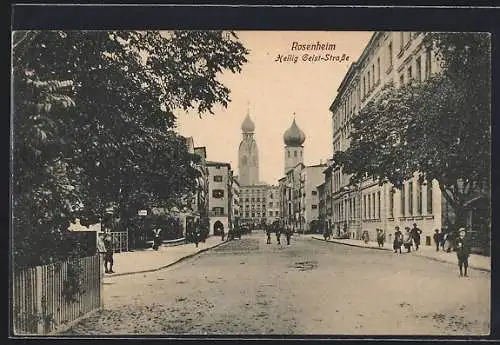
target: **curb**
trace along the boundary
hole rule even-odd
[[[386,248],[370,247],[347,243],[333,240],[326,240],[314,237],[312,237],[313,239],[321,241],[326,242],[334,243],[343,245],[355,247],[369,249],[392,251],[391,249]],[[444,263],[453,264],[452,262],[440,259],[419,254],[416,254],[420,257],[439,262]],[[491,273],[491,269],[474,266],[469,265],[469,269],[472,269],[481,271]]]
[[[327,242],[345,245],[348,246],[363,248],[370,249],[379,250],[390,251],[392,250],[388,248],[378,247],[365,246],[354,244],[347,243],[333,240],[326,240],[326,241],[323,239],[315,237],[312,237],[312,239],[318,240],[323,242]]]
[[[222,242],[221,240],[221,242],[214,245],[210,247],[202,249],[196,252],[189,254],[178,259],[166,265],[156,268],[139,271],[132,272],[118,273],[111,275],[106,275],[105,274],[104,279],[108,278],[112,278],[122,276],[138,274],[156,272],[172,266],[182,261],[193,257],[199,254],[209,250],[217,247],[225,243],[227,243],[227,241]]]

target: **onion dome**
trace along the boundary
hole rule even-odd
[[[304,143],[305,139],[305,135],[303,131],[298,127],[294,119],[289,129],[285,132],[283,136],[284,142],[286,146],[300,146]]]
[[[241,126],[242,131],[245,133],[253,133],[255,129],[255,125],[253,121],[251,119],[249,115],[249,113],[248,112]]]

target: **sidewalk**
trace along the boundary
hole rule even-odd
[[[194,243],[190,243],[176,246],[161,246],[157,252],[151,249],[138,250],[131,252],[127,252],[117,253],[113,255],[114,262],[113,269],[116,273],[112,274],[105,274],[105,279],[112,277],[157,271],[172,265],[178,262],[215,247],[223,243],[220,236],[211,236],[207,238],[205,243],[200,242],[197,249]]]
[[[424,246],[419,247],[419,251],[415,251],[413,246],[411,254],[425,257],[432,260],[449,263],[457,264],[457,258],[455,252],[448,253],[441,250],[437,252],[434,246]],[[365,244],[365,242],[361,240],[345,239],[332,239],[327,241],[328,242],[336,243],[351,246],[374,249],[381,250],[392,251],[392,244],[386,242],[384,247],[379,247],[377,242],[371,241]],[[483,271],[491,272],[491,262],[490,257],[476,254],[471,254],[469,258],[469,267]],[[314,235],[310,237],[316,240],[325,241],[324,238],[318,235]],[[401,249],[404,253],[404,248]]]

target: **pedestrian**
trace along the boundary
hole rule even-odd
[[[438,229],[435,229],[435,233],[434,233],[433,237],[436,247],[436,251],[439,251],[441,240],[440,242],[440,237],[441,237]]]
[[[287,245],[290,245],[291,235],[291,230],[288,226],[285,230],[285,234],[287,243]]]
[[[448,253],[450,253],[452,249],[452,232],[449,230],[447,230],[444,237],[444,250]]]
[[[225,237],[225,233],[223,227],[221,230],[221,241],[224,241]]]
[[[267,227],[266,229],[266,233],[267,239],[266,244],[271,244],[271,231],[270,227]]]
[[[114,262],[113,258],[114,250],[111,235],[109,234],[105,234],[104,241],[104,243],[106,251],[104,257],[104,261],[105,273],[115,273],[113,270],[113,266]],[[109,263],[109,267],[108,269],[108,265]]]
[[[439,235],[440,246],[443,251],[444,251],[445,239],[445,232],[444,228],[441,228],[441,231]]]
[[[201,235],[201,232],[199,226],[195,226],[195,228],[193,232],[192,233],[192,239],[195,244],[196,248],[198,248],[199,243]]]
[[[377,242],[379,247],[383,247],[385,242],[386,237],[385,232],[385,231],[381,229],[377,229]]]
[[[158,227],[153,230],[153,248],[154,250],[158,250],[161,243],[160,238],[161,228]]]
[[[276,231],[277,244],[280,245],[281,243],[280,244],[281,231],[279,227],[278,228],[277,226]]]
[[[470,248],[469,239],[466,231],[464,227],[459,229],[458,237],[456,241],[455,245],[458,261],[459,270],[460,276],[468,276],[467,272],[468,268],[468,260],[470,253]]]
[[[399,226],[396,226],[395,229],[393,245],[394,252],[397,253],[399,249],[399,253],[401,253],[401,248],[403,241],[403,235],[401,231],[400,230]]]
[[[413,227],[411,231],[411,234],[413,241],[415,245],[415,250],[418,251],[420,244],[420,235],[422,234],[422,230],[418,228],[416,223],[413,223]]]
[[[405,227],[405,231],[403,241],[404,241],[404,245],[407,251],[407,253],[409,253],[411,252],[412,240],[411,232],[409,227]]]
[[[327,226],[325,226],[323,233],[324,240],[327,241],[325,240],[330,240],[330,234]]]

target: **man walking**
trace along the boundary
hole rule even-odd
[[[279,226],[276,227],[276,232],[277,244],[280,245],[281,230]]]
[[[441,243],[439,231],[438,229],[435,229],[435,233],[434,233],[433,237],[436,247],[436,251],[439,251],[439,248]]]
[[[415,250],[418,251],[420,244],[420,235],[422,234],[422,230],[418,228],[416,223],[413,223],[413,227],[411,231],[411,234],[413,241],[415,245]]]
[[[460,276],[464,276],[467,277],[468,264],[468,260],[470,253],[470,247],[469,242],[465,228],[460,228],[457,240],[455,245],[458,261]],[[463,271],[464,268],[464,273]]]
[[[271,244],[271,230],[269,225],[267,228],[266,226],[266,233],[267,239],[266,244]]]
[[[288,226],[285,230],[285,234],[287,243],[287,245],[290,245],[291,235],[291,231],[289,227]]]
[[[399,250],[399,253],[401,253],[401,247],[403,243],[403,235],[401,231],[400,230],[399,226],[396,226],[395,229],[393,247],[394,251],[396,254]]]
[[[104,238],[104,243],[106,250],[104,257],[104,261],[105,273],[115,273],[113,270],[113,265],[114,261],[113,258],[114,250],[111,236],[110,234],[106,234]],[[108,267],[108,262],[109,264],[109,270]]]

